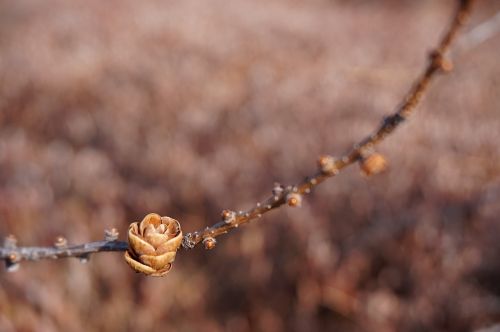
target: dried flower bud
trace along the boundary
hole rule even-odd
[[[387,167],[387,161],[382,155],[378,153],[373,153],[368,156],[360,160],[360,167],[362,172],[365,176],[369,176],[377,174],[383,172]]]
[[[336,166],[336,161],[334,157],[327,155],[323,155],[319,157],[317,162],[320,169],[322,173],[327,174],[334,174],[338,173],[338,170]]]
[[[206,250],[210,250],[214,248],[215,248],[217,242],[215,238],[211,237],[208,237],[203,240],[203,244]]]
[[[300,207],[302,202],[302,197],[300,194],[296,193],[289,193],[286,197],[286,201],[289,206],[294,207]]]
[[[168,273],[174,260],[182,241],[182,232],[178,221],[168,217],[160,217],[158,214],[152,213],[144,217],[143,221],[133,223],[129,226],[128,235],[129,248],[125,253],[125,259],[130,266],[138,272],[153,276],[163,276]]]

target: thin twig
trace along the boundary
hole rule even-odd
[[[85,261],[94,253],[108,251],[126,251],[129,243],[116,240],[118,233],[112,230],[109,236],[110,231],[106,231],[106,239],[103,241],[92,242],[79,245],[69,246],[66,245],[66,240],[62,238],[58,238],[57,242],[52,247],[16,247],[17,240],[12,236],[7,237],[4,242],[4,247],[0,247],[0,260],[5,260],[8,270],[16,270],[20,261],[25,260],[56,259],[71,257],[79,258]]]
[[[444,58],[451,45],[456,38],[458,30],[462,27],[470,13],[472,5],[475,0],[459,0],[459,7],[444,36],[436,49],[431,54],[427,65],[423,73],[417,80],[401,104],[392,115],[385,117],[377,130],[354,146],[350,151],[340,158],[334,158],[330,156],[321,156],[318,162],[319,170],[314,174],[296,185],[284,187],[280,185],[275,185],[272,196],[247,211],[236,212],[227,210],[223,211],[221,221],[201,231],[184,234],[182,246],[186,248],[192,248],[203,242],[208,250],[215,245],[215,237],[227,233],[231,230],[251,221],[259,218],[265,213],[286,204],[293,206],[299,205],[303,194],[307,194],[316,186],[329,178],[333,177],[346,167],[360,161],[372,150],[373,146],[381,142],[386,136],[390,134],[405,120],[409,117],[425,93],[432,78],[439,72],[451,70],[451,63]],[[67,246],[65,240],[58,241],[53,247],[17,247],[15,238],[7,237],[3,247],[0,247],[0,260],[6,261],[8,269],[14,269],[21,260],[55,259],[73,257],[86,259],[92,254],[105,251],[126,251],[128,247],[127,242],[117,241],[117,231],[106,231],[106,240],[73,246]]]
[[[265,213],[281,206],[287,203],[292,206],[300,202],[301,195],[308,194],[313,188],[327,179],[336,175],[344,168],[358,161],[376,144],[380,143],[386,136],[390,134],[405,120],[410,116],[426,91],[431,80],[439,71],[447,71],[451,69],[451,63],[443,57],[456,38],[458,31],[464,24],[470,14],[472,5],[475,0],[460,0],[458,9],[447,31],[437,47],[430,55],[428,63],[424,71],[410,90],[402,103],[392,115],[385,117],[379,128],[372,134],[353,146],[349,152],[338,159],[323,155],[318,162],[320,169],[314,174],[296,185],[285,187],[275,187],[272,196],[247,211],[234,212],[225,210],[222,214],[222,221],[204,230],[186,234],[183,240],[183,247],[192,248],[207,239],[211,239],[226,233],[235,228],[252,220],[259,218]]]

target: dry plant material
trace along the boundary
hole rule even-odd
[[[384,156],[378,153],[373,153],[365,157],[362,157],[359,162],[361,171],[363,175],[368,176],[375,175],[381,173],[387,169],[388,164]]]
[[[162,217],[154,212],[144,217],[143,221],[130,224],[128,232],[128,239],[129,247],[124,256],[127,263],[137,272],[141,272],[147,275],[156,276],[163,276],[169,272],[182,240],[182,232],[178,221],[169,217]]]
[[[286,198],[286,201],[289,206],[294,207],[300,207],[302,203],[302,197],[300,194],[294,193],[289,193]]]
[[[8,237],[0,251],[0,259],[6,262],[8,270],[16,269],[21,260],[37,260],[47,258],[55,259],[69,257],[75,257],[86,260],[90,254],[106,251],[126,251],[125,258],[130,266],[136,271],[155,276],[165,275],[170,269],[178,249],[181,245],[187,249],[193,248],[202,242],[206,249],[214,249],[216,242],[215,237],[227,233],[231,230],[251,221],[260,218],[263,214],[286,204],[293,207],[300,206],[303,195],[308,194],[313,188],[327,179],[335,176],[346,167],[358,162],[365,175],[379,174],[386,166],[386,161],[380,154],[370,153],[375,145],[381,142],[406,120],[413,112],[427,90],[430,82],[439,73],[444,73],[453,69],[453,64],[445,57],[458,32],[470,14],[474,0],[457,0],[458,8],[443,37],[434,51],[430,53],[429,60],[423,71],[395,111],[384,119],[376,130],[351,148],[345,155],[336,158],[328,155],[321,156],[318,160],[316,173],[293,186],[273,185],[272,196],[247,211],[224,210],[221,215],[221,221],[203,230],[182,235],[179,223],[174,219],[149,213],[140,223],[132,223],[129,228],[129,242],[117,241],[117,232],[107,232],[104,241],[92,242],[74,246],[65,245],[49,247],[17,247],[15,237]]]
[[[205,248],[206,250],[210,250],[215,248],[217,242],[215,238],[211,237],[208,237],[203,240],[204,249]]]

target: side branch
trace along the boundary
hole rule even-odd
[[[459,0],[459,6],[445,34],[435,50],[430,54],[427,66],[408,93],[401,104],[392,115],[385,117],[381,125],[376,131],[353,146],[351,150],[339,159],[329,156],[321,156],[318,161],[318,171],[314,174],[296,185],[284,187],[277,184],[273,190],[273,195],[249,210],[236,212],[226,210],[222,211],[222,220],[214,225],[203,230],[185,234],[183,241],[183,248],[193,248],[200,243],[204,242],[205,248],[210,249],[216,245],[215,237],[227,233],[231,230],[251,221],[260,218],[263,214],[286,204],[293,206],[300,205],[302,195],[310,193],[311,189],[327,179],[336,175],[343,169],[358,161],[363,162],[372,152],[373,147],[394,131],[400,124],[410,116],[428,88],[430,82],[437,72],[449,72],[452,68],[451,62],[445,59],[445,55],[456,38],[458,31],[465,23],[470,14],[474,0]],[[383,158],[379,163],[384,163]]]

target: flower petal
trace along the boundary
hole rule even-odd
[[[129,265],[131,267],[137,272],[140,272],[148,275],[152,275],[159,272],[154,269],[137,261],[130,255],[128,251],[126,251],[124,256],[126,261]]]
[[[170,239],[162,244],[156,248],[156,254],[160,255],[171,251],[177,251],[181,245],[182,241],[182,233],[180,230],[179,232],[175,237]]]
[[[141,235],[144,235],[144,232],[147,226],[151,224],[155,227],[155,228],[161,224],[161,216],[155,213],[149,213],[151,214],[146,215],[140,223],[139,226],[139,230]]]
[[[156,233],[149,233],[144,237],[145,241],[152,245],[155,249],[157,248],[164,243],[168,241],[169,241],[169,239],[168,235],[164,234]]]
[[[129,228],[128,239],[129,247],[134,253],[138,255],[147,254],[151,254],[155,253],[155,248],[139,236],[135,234]]]
[[[161,217],[161,221],[166,227],[166,232],[169,234],[177,234],[177,233],[180,229],[180,223],[175,219],[165,216],[163,217]]]
[[[174,260],[176,255],[176,252],[168,252],[164,254],[156,256],[157,255],[143,255],[139,256],[139,261],[149,266],[155,270],[160,270],[166,267],[167,264],[171,264]]]
[[[171,270],[172,264],[167,264],[167,266],[163,269],[151,274],[151,276],[158,277],[162,277],[164,276]]]

